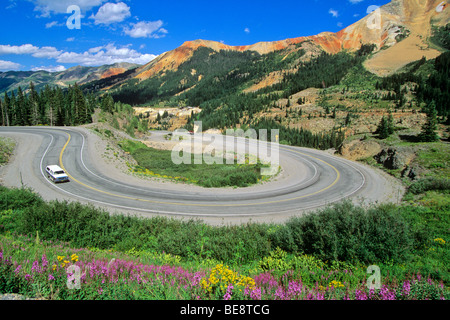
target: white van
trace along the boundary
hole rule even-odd
[[[57,183],[64,182],[68,182],[70,181],[68,175],[64,172],[65,171],[58,166],[54,165],[50,166],[48,166],[46,167],[47,177],[53,180],[53,182]]]

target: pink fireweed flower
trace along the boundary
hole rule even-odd
[[[51,274],[49,274],[48,279],[50,281],[55,280],[54,276]]]
[[[277,280],[274,278],[272,274],[268,273],[263,273],[254,277],[255,283],[258,287],[268,287],[269,291],[272,287],[276,287],[278,284]]]
[[[394,291],[390,291],[388,287],[385,285],[381,288],[380,292],[382,300],[395,300],[395,293]]]
[[[32,270],[30,271],[40,273],[41,271],[40,266],[39,268],[39,263],[36,259],[36,261],[34,261],[32,265]]]
[[[44,269],[47,267],[48,263],[48,261],[45,254],[43,254],[41,258],[42,266],[43,270]]]
[[[18,265],[14,272],[15,272],[16,276],[20,271],[21,269],[21,265]]]
[[[405,281],[403,285],[403,288],[402,293],[404,296],[408,296],[409,295],[411,290],[411,286],[409,281]]]
[[[251,292],[250,294],[250,298],[253,300],[261,300],[261,294],[262,296],[261,288],[254,288]]]
[[[319,291],[316,295],[315,299],[318,300],[325,300],[325,294],[320,292]]]
[[[366,292],[365,292],[361,290],[356,290],[355,293],[355,300],[367,300],[368,297],[367,296]]]
[[[231,300],[232,296],[233,285],[230,284],[227,288],[227,291],[225,295],[224,296],[224,300]]]
[[[368,296],[369,300],[370,300],[374,299],[376,295],[375,291],[376,290],[372,288],[370,289],[369,290],[369,298]]]
[[[274,295],[275,295],[276,298],[280,300],[284,300],[286,299],[286,295],[283,289],[284,288],[279,287],[276,291]]]
[[[302,284],[294,281],[290,281],[288,287],[288,295],[291,299],[295,297],[301,295],[302,291]]]

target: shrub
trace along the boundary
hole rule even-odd
[[[409,192],[416,195],[424,193],[428,191],[446,191],[450,190],[450,179],[444,178],[425,178],[417,181],[412,184],[411,185],[408,189]]]
[[[344,202],[310,215],[291,218],[283,228],[279,228],[275,233],[271,235],[272,245],[278,246],[287,252],[311,254],[323,260],[357,261],[371,263],[387,261],[391,259],[404,260],[411,249],[412,239],[408,226],[401,216],[390,206],[382,206],[366,209],[356,207],[350,202]]]
[[[95,247],[99,249],[112,249],[123,252],[134,250],[141,252],[163,252],[189,259],[196,258],[214,259],[218,261],[231,261],[237,264],[257,260],[267,255],[270,251],[270,244],[266,235],[267,226],[263,224],[251,224],[240,226],[234,226],[212,227],[195,220],[183,221],[162,217],[142,218],[124,215],[111,215],[107,212],[88,205],[55,201],[46,203],[28,190],[10,190],[4,189],[0,194],[0,217],[1,231],[8,231],[35,236],[37,231],[42,239],[67,242],[78,247]]]
[[[288,270],[293,267],[286,261],[287,256],[286,252],[277,247],[274,251],[270,252],[270,256],[268,257],[263,258],[259,263],[260,268],[264,271],[268,271],[279,270],[284,272],[288,271]]]
[[[42,204],[43,202],[42,198],[38,195],[30,190],[25,188],[17,189],[9,189],[0,185],[0,211],[8,210],[12,209],[13,210],[20,210],[36,205]]]

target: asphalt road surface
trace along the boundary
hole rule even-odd
[[[225,219],[238,218],[284,218],[341,201],[347,198],[364,203],[395,201],[395,196],[400,195],[400,189],[396,189],[387,176],[367,166],[340,158],[321,151],[295,147],[280,146],[280,163],[285,178],[259,187],[227,190],[199,188],[187,185],[162,188],[150,182],[134,184],[132,180],[109,175],[102,160],[92,154],[88,145],[90,143],[88,130],[79,128],[19,127],[1,127],[0,135],[14,138],[18,142],[15,155],[11,162],[2,172],[2,184],[15,187],[25,185],[37,191],[46,199],[62,199],[79,201],[113,209],[123,212],[133,212],[143,215],[164,215],[205,218]],[[46,177],[45,166],[58,164],[68,173],[71,182],[62,184],[55,184]]]

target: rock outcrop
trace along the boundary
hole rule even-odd
[[[384,149],[373,158],[379,163],[383,165],[386,169],[394,170],[403,169],[411,163],[415,156],[413,152],[392,147]]]

